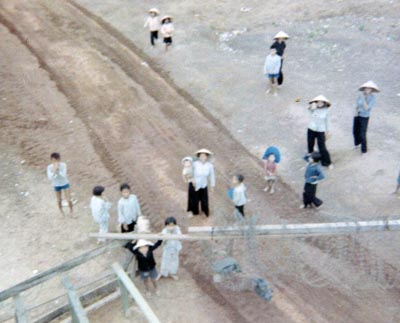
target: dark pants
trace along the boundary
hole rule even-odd
[[[189,183],[188,186],[188,197],[187,212],[190,212],[195,213],[196,209],[198,215],[198,200],[197,203],[197,210],[196,207],[196,193],[194,185],[191,183]]]
[[[279,76],[277,81],[279,86],[280,85],[283,83],[283,74],[282,70],[283,66],[283,58],[281,58],[281,63],[279,75]]]
[[[157,39],[158,39],[158,31],[150,31],[150,37],[151,45],[154,46],[155,44],[154,40]]]
[[[313,205],[317,207],[318,207],[323,204],[323,201],[317,198],[316,195],[317,188],[317,184],[315,184],[305,183],[303,195],[303,203],[305,207],[310,207]]]
[[[121,231],[122,233],[129,232],[133,232],[136,224],[136,222],[132,222],[132,223],[128,225],[128,229],[126,231],[123,227],[123,225],[121,225]]]
[[[367,131],[369,119],[368,117],[362,117],[356,116],[358,117],[354,117],[353,130],[354,142],[355,146],[357,146],[361,144],[361,149],[362,153],[366,153],[367,151]]]
[[[235,206],[235,209],[239,211],[243,217],[245,216],[244,211],[244,205],[240,206]]]
[[[206,216],[209,216],[208,194],[208,191],[207,186],[206,188],[195,191],[194,198],[194,202],[193,209],[192,211],[194,215],[198,215],[199,213],[199,203],[201,204],[201,208],[202,212],[204,212]]]
[[[329,166],[331,163],[330,155],[326,147],[326,143],[325,132],[316,132],[310,129],[309,128],[307,134],[308,152],[311,153],[314,151],[315,141],[317,140],[318,149],[321,155],[321,164],[324,166]]]

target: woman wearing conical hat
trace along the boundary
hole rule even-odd
[[[373,92],[380,92],[378,86],[372,81],[368,81],[362,85],[359,89],[359,91],[362,91],[357,100],[356,112],[356,116],[354,118],[353,128],[353,132],[355,148],[358,148],[361,144],[361,153],[363,154],[367,152],[367,131],[370,114],[373,107],[375,105],[376,99]]]
[[[329,108],[331,104],[327,98],[322,95],[320,95],[315,98],[309,102],[310,121],[307,134],[308,152],[310,154],[314,151],[315,141],[317,141],[318,149],[321,155],[321,162],[322,166],[328,167],[332,170],[333,166],[331,162],[330,155],[326,147],[326,139],[329,134]]]
[[[144,28],[148,27],[150,31],[150,41],[152,46],[155,46],[155,42],[158,38],[158,33],[160,29],[159,13],[158,9],[154,8],[153,8],[148,11],[149,15],[144,25]]]
[[[192,211],[194,216],[199,214],[199,203],[201,206],[201,210],[208,218],[209,214],[208,184],[210,184],[212,190],[215,186],[215,178],[214,167],[210,160],[212,154],[210,150],[204,149],[199,149],[195,154],[198,159],[193,163],[194,173],[195,193],[194,198],[195,196],[194,208]]]
[[[275,48],[277,52],[277,56],[278,55],[281,57],[280,74],[277,81],[278,81],[278,85],[281,85],[283,82],[283,76],[282,69],[284,57],[284,53],[286,46],[286,40],[289,39],[289,35],[282,31],[281,31],[276,34],[274,38],[274,42],[271,46],[270,49]]]

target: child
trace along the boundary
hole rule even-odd
[[[171,276],[171,279],[178,280],[177,274],[179,266],[179,253],[182,248],[182,244],[180,240],[166,240],[163,244],[163,250],[160,274],[158,278]],[[173,217],[168,217],[165,221],[165,227],[161,233],[164,234],[182,234],[180,229],[175,218]]]
[[[162,241],[161,239],[154,244],[145,240],[141,239],[137,241],[133,240],[132,242],[128,242],[125,246],[128,250],[132,252],[136,257],[140,274],[141,279],[144,283],[146,290],[146,294],[148,297],[151,296],[149,285],[151,279],[156,295],[159,295],[156,282],[158,275],[156,268],[156,263],[154,259],[153,252],[156,249],[161,245]]]
[[[154,40],[159,38],[158,37],[158,32],[160,28],[160,24],[159,17],[158,18],[159,13],[158,9],[154,8],[153,8],[148,11],[149,15],[144,25],[144,28],[149,27],[150,33],[150,41],[152,46],[156,46]]]
[[[188,184],[188,202],[187,209],[188,215],[189,217],[193,217],[193,212],[195,209],[195,200],[196,202],[195,193],[196,195],[195,188],[194,172],[193,165],[193,159],[190,157],[184,157],[181,162],[183,166],[182,174],[184,182]]]
[[[281,59],[280,74],[277,81],[278,85],[281,85],[283,82],[283,76],[282,69],[284,57],[284,53],[286,46],[285,40],[289,39],[289,35],[282,31],[281,31],[276,34],[274,38],[274,42],[271,46],[270,48],[274,48],[277,50],[277,54]]]
[[[122,197],[120,199],[118,203],[118,221],[121,227],[121,231],[122,233],[134,231],[137,220],[140,215],[141,217],[141,210],[138,201],[137,197],[133,194],[131,194],[130,187],[128,184],[124,183],[120,187]]]
[[[265,63],[264,66],[264,75],[268,76],[268,77],[270,81],[270,88],[265,91],[268,93],[272,92],[275,95],[273,96],[277,96],[277,80],[279,76],[281,64],[281,58],[277,53],[276,48],[271,48],[270,54],[266,57]]]
[[[393,194],[398,194],[400,191],[400,171],[399,174],[397,178],[397,185],[395,191],[394,190]]]
[[[105,188],[101,186],[97,186],[93,188],[93,194],[90,205],[91,211],[95,222],[99,224],[99,233],[108,233],[109,212],[108,212],[112,204],[103,196],[102,195],[105,189]],[[104,238],[99,238],[98,243],[106,241]]]
[[[303,203],[300,208],[304,208],[311,207],[313,204],[318,210],[324,202],[316,197],[317,185],[319,181],[324,180],[325,176],[320,167],[319,163],[321,159],[321,154],[318,152],[314,152],[311,154],[306,155],[304,159],[308,162],[305,172],[305,183],[303,195]]]
[[[274,194],[275,190],[275,186],[277,179],[277,166],[276,164],[280,162],[280,154],[279,149],[273,146],[269,146],[271,147],[268,147],[264,154],[263,158],[265,161],[265,174],[266,174],[265,178],[267,181],[267,185],[265,189],[263,190],[266,192],[270,191],[270,194]]]
[[[243,182],[244,180],[244,176],[240,174],[236,175],[232,178],[233,193],[232,196],[232,201],[235,205],[235,209],[244,217],[245,215],[244,211],[244,207],[247,201],[246,194],[246,190],[247,190]]]
[[[161,33],[162,33],[164,37],[165,51],[168,51],[168,47],[172,44],[172,36],[174,32],[174,27],[172,21],[172,17],[170,16],[164,16],[161,21],[162,26],[161,29]]]
[[[67,176],[67,168],[66,164],[60,161],[61,157],[59,153],[55,152],[50,155],[51,160],[51,164],[47,166],[47,174],[48,178],[52,183],[56,196],[59,209],[62,215],[64,215],[62,204],[62,192],[64,192],[65,198],[68,202],[70,213],[73,214],[73,204],[71,199],[70,190],[70,185]]]

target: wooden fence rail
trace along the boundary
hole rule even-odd
[[[76,291],[70,281],[69,277],[63,277],[62,282],[63,286],[67,289],[67,293],[70,310],[73,323],[89,323],[86,313],[80,301],[80,299]]]

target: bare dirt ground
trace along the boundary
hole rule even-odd
[[[2,214],[8,214],[2,224],[2,268],[9,266],[14,271],[2,271],[2,289],[34,274],[33,270],[42,270],[93,247],[94,242],[87,238],[87,232],[96,230],[86,209],[91,187],[100,183],[106,186],[109,198],[116,201],[118,194],[117,185],[122,181],[131,182],[142,203],[144,213],[150,215],[155,228],[159,229],[164,216],[175,214],[184,228],[189,224],[184,213],[186,194],[180,178],[180,158],[205,145],[215,152],[218,186],[212,197],[214,214],[210,219],[196,218],[189,225],[218,224],[223,215],[229,215],[231,208],[225,196],[230,175],[239,171],[244,172],[249,184],[252,201],[249,205],[249,213],[256,214],[260,223],[332,219],[331,208],[327,214],[297,213],[298,196],[287,183],[279,186],[281,196],[265,199],[261,164],[206,109],[145,63],[139,50],[115,31],[68,2],[60,1],[18,1],[0,4],[1,32],[1,80],[1,115],[2,169],[9,178],[0,188],[7,201],[2,204]],[[152,299],[151,304],[163,321],[170,322],[327,322],[395,322],[398,304],[398,259],[395,247],[396,235],[380,235],[373,243],[357,237],[295,239],[260,242],[256,261],[243,261],[243,267],[249,275],[260,275],[272,282],[276,290],[274,301],[268,305],[253,293],[229,289],[212,283],[208,265],[214,250],[224,254],[226,245],[189,244],[183,256],[183,279],[177,284],[163,281],[161,299]],[[78,219],[62,219],[57,216],[51,189],[43,174],[49,153],[58,149],[68,162],[75,196],[79,201],[77,208]],[[114,313],[108,307],[93,316],[95,322],[123,322],[119,311]],[[243,245],[235,242],[233,253],[242,260]],[[34,257],[26,257],[24,246],[29,246]],[[210,86],[209,99],[219,97],[213,91]],[[228,119],[216,114],[229,127]],[[381,271],[374,271],[377,261]]]

